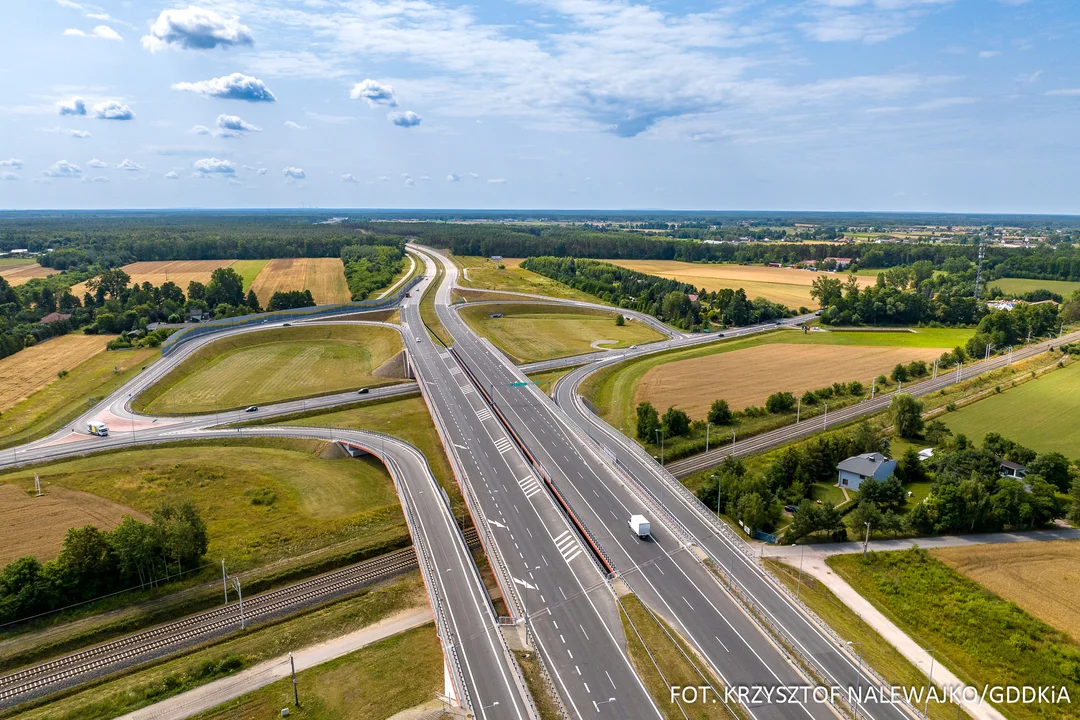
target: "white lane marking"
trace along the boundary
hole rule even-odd
[[[723,647],[725,651],[730,652],[730,651],[724,643],[718,637],[714,635],[714,639]]]

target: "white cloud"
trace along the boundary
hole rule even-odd
[[[141,42],[144,47],[152,52],[157,52],[168,48],[179,49],[209,49],[242,45],[252,45],[254,41],[249,28],[241,24],[238,17],[225,18],[213,11],[194,6],[190,6],[185,9],[169,9],[162,11],[156,21],[152,24],[148,35],[142,37]]]
[[[461,176],[456,174],[451,173],[447,175],[446,180],[452,182],[458,182],[461,180]]]
[[[243,186],[243,182],[237,178],[231,176],[228,180],[229,184],[237,186]]]
[[[274,102],[276,98],[260,79],[238,73],[233,73],[229,75],[204,81],[192,82],[181,82],[173,84],[171,89],[194,92],[207,97],[242,100],[253,102]]]
[[[284,125],[288,128],[298,130],[304,130],[308,129],[308,127],[300,124],[290,120],[289,121],[285,121]]]
[[[373,79],[367,79],[355,84],[350,92],[350,99],[363,99],[372,107],[380,105],[390,107],[396,107],[397,103],[395,94],[392,86],[383,84]]]
[[[83,130],[73,129],[69,129],[66,131],[71,137],[82,139],[86,139],[92,137],[91,133],[87,131]]]
[[[93,137],[90,132],[83,130],[68,128],[63,128],[58,126],[56,127],[50,127],[40,128],[41,131],[59,134],[66,134],[74,138],[83,139]]]
[[[1046,94],[1050,96],[1075,96],[1080,95],[1080,88],[1065,88],[1061,89],[1048,90]]]
[[[257,170],[257,174],[260,176],[265,176],[268,172],[268,168],[263,167]]]
[[[341,181],[348,183],[357,183],[359,182],[355,176],[349,173],[341,174]]]
[[[101,119],[126,121],[134,119],[135,115],[129,107],[115,100],[108,100],[95,104],[92,110],[95,117]]]
[[[216,117],[216,125],[219,130],[235,134],[244,134],[250,132],[260,132],[262,128],[246,122],[239,117],[234,115],[221,114]]]
[[[179,178],[179,174],[175,171],[170,171],[164,174],[164,179],[175,180]]]
[[[21,179],[20,175],[14,172],[8,171],[0,171],[0,180],[12,181]]]
[[[125,159],[115,167],[119,169],[130,171],[140,171],[144,169],[142,166],[129,159]]]
[[[66,36],[81,37],[88,37],[116,41],[121,41],[124,39],[117,32],[107,25],[97,25],[89,33],[78,29],[66,29],[62,34]]]
[[[10,167],[20,169],[23,167],[23,161],[19,159],[13,158],[9,158],[4,160],[0,160],[0,167]]]
[[[88,167],[97,168],[104,168],[109,167],[107,163],[96,158],[94,158],[87,163]]]
[[[291,166],[283,168],[283,173],[286,178],[288,178],[300,180],[305,178],[306,176],[305,172],[300,168]]]
[[[196,125],[191,128],[190,132],[194,134],[201,135],[211,135],[211,129],[203,125]]]
[[[983,50],[978,53],[978,57],[983,59],[987,59],[995,57],[1000,55],[1000,51],[994,50]]]
[[[100,184],[107,183],[111,180],[105,176],[96,176],[91,178],[87,177],[83,178],[83,182],[92,183],[96,183]]]
[[[491,178],[487,180],[487,183],[492,184],[504,184],[508,181],[504,178]]]
[[[82,171],[80,167],[65,160],[59,160],[43,172],[43,175],[53,178],[76,179],[82,177]]]
[[[64,101],[57,102],[57,108],[60,115],[66,115],[83,116],[87,114],[85,103],[83,99],[79,97],[72,97],[71,99]]]
[[[235,174],[235,167],[233,163],[229,161],[211,157],[197,160],[193,163],[193,168],[196,173],[201,175],[218,174]]]
[[[395,125],[402,127],[413,127],[420,124],[422,120],[421,116],[410,110],[409,111],[388,113],[387,118]]]

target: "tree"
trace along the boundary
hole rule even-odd
[[[889,410],[890,420],[898,436],[905,439],[917,439],[925,426],[921,414],[923,410],[923,403],[907,393],[894,395]]]
[[[186,501],[178,505],[167,503],[158,506],[152,513],[153,525],[160,531],[162,549],[165,555],[177,563],[181,570],[184,566],[193,567],[205,553],[208,546],[208,536],[205,524],[200,517],[193,503]]]
[[[100,290],[107,294],[113,298],[117,298],[129,284],[130,280],[130,276],[120,268],[111,268],[101,273],[98,277],[89,279],[86,284],[91,293],[96,293]]]
[[[687,413],[679,409],[670,407],[665,413],[662,420],[662,424],[665,434],[669,436],[680,436],[688,434],[690,429],[690,420]]]
[[[890,374],[891,379],[895,382],[906,382],[909,378],[908,369],[902,364],[897,363]]]
[[[130,581],[138,581],[141,587],[152,581],[155,562],[161,555],[161,535],[158,529],[151,525],[137,521],[126,515],[121,523],[110,533],[110,539],[117,558],[118,568],[124,577]]]
[[[707,418],[710,423],[717,425],[726,425],[731,423],[733,419],[733,415],[726,400],[720,399],[715,399],[711,406]]]
[[[88,525],[83,527],[69,529],[65,538],[61,552],[56,561],[63,588],[72,598],[87,599],[95,596],[109,589],[107,583],[116,566],[116,560],[108,535],[94,526]]]
[[[914,448],[909,447],[898,461],[897,470],[897,475],[906,483],[912,483],[925,482],[927,478],[925,469],[920,458]]]
[[[188,301],[204,301],[206,297],[206,288],[204,284],[197,281],[190,281],[187,290]]]
[[[636,435],[639,440],[648,443],[654,441],[655,432],[660,426],[658,412],[652,404],[646,401],[639,404],[636,411],[637,420],[636,427]]]
[[[243,278],[235,269],[228,267],[216,268],[212,273],[210,281],[206,286],[205,300],[211,307],[222,303],[234,306],[240,305],[244,303],[243,284]]]
[[[766,410],[771,413],[775,414],[789,411],[795,408],[796,400],[794,394],[790,392],[779,392],[771,395],[767,398],[766,405]]]
[[[1070,521],[1075,525],[1080,525],[1080,473],[1073,475],[1070,493],[1070,498],[1071,502],[1069,514]]]
[[[811,297],[817,299],[822,308],[835,304],[842,298],[842,282],[838,279],[822,275],[817,278],[813,281],[810,293]]]
[[[615,324],[616,326],[621,327],[625,325],[625,317],[620,313],[616,315]]]
[[[249,289],[244,304],[254,312],[261,312],[262,310],[257,296],[254,291]]]
[[[869,523],[872,531],[879,528],[882,517],[882,512],[874,502],[866,501],[861,501],[850,513],[850,525],[857,535],[862,537],[866,530],[865,525]]]
[[[302,291],[291,291],[285,292],[279,291],[274,293],[269,302],[266,309],[272,311],[312,307],[316,304],[309,289]]]

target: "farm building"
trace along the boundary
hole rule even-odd
[[[838,480],[837,486],[857,490],[865,479],[870,478],[880,481],[884,481],[894,473],[897,465],[896,461],[888,458],[879,453],[874,452],[850,457],[837,464]]]
[[[65,313],[53,312],[46,315],[39,320],[39,324],[48,324],[69,319],[72,317],[71,314]]]

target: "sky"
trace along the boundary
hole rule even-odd
[[[0,209],[245,207],[934,211],[1080,214],[1076,170],[1080,152],[1080,4],[1073,0],[476,0],[200,0],[194,5],[142,0],[5,2],[0,27]]]

